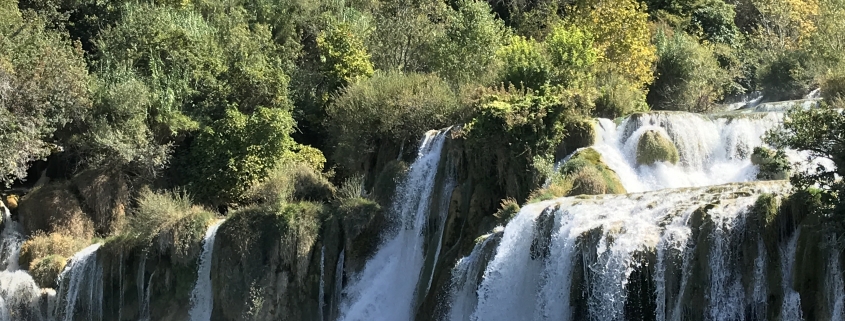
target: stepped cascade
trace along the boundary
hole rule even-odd
[[[582,195],[527,202],[505,220],[480,220],[482,234],[462,234],[481,192],[467,192],[457,128],[428,131],[420,140],[415,159],[395,182],[390,205],[383,208],[383,220],[370,238],[360,238],[363,232],[327,223],[313,240],[295,233],[302,227],[266,222],[276,214],[261,213],[255,222],[232,216],[209,225],[186,263],[179,263],[165,250],[124,251],[105,242],[91,245],[69,258],[56,283],[56,290],[43,289],[17,264],[24,238],[23,228],[5,209],[0,255],[0,320],[201,320],[274,319],[283,311],[308,320],[729,320],[845,320],[845,271],[832,234],[815,227],[820,214],[806,210],[802,196],[785,180],[761,180],[763,169],[753,161],[756,147],[765,147],[762,136],[781,122],[782,112],[734,112],[708,115],[672,112],[641,113],[617,120],[596,119],[592,145],[576,149],[556,165],[562,171],[580,153],[588,149],[619,179],[627,194]],[[808,160],[805,151],[787,151],[786,156],[796,170],[833,165],[829,159]],[[257,235],[238,235],[237,223],[256,231]],[[160,308],[162,297],[174,304],[170,308]],[[372,244],[369,254],[357,247]],[[246,312],[229,313],[225,309],[241,309]]]

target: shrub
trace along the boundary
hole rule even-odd
[[[555,149],[564,138],[566,125],[571,122],[578,120],[591,109],[590,103],[591,99],[588,95],[577,91],[565,90],[556,91],[549,88],[545,91],[535,92],[530,90],[522,91],[512,88],[489,92],[475,103],[479,114],[462,129],[466,138],[467,153],[474,169],[472,178],[492,184],[494,193],[512,197],[523,201],[539,182],[538,177],[532,175],[532,164],[536,156],[552,155]]]
[[[54,232],[49,234],[43,233],[38,233],[32,236],[21,245],[20,260],[19,262],[22,269],[26,269],[30,270],[39,262],[51,256],[55,256],[67,258],[72,256],[77,252],[83,249],[91,244],[91,240],[72,236],[65,232]]]
[[[373,77],[356,82],[345,88],[327,109],[328,118],[327,129],[335,144],[332,157],[347,169],[354,172],[362,169],[360,165],[380,144],[392,143],[398,146],[405,142],[416,141],[421,134],[433,128],[442,128],[460,122],[465,112],[458,103],[457,98],[447,83],[433,75],[411,73],[407,74],[390,72],[386,73],[376,73]]]
[[[668,162],[676,165],[679,160],[679,153],[677,148],[673,142],[660,131],[652,130],[647,130],[640,138],[637,144],[636,159],[638,165],[650,165],[659,162]]]
[[[658,58],[655,73],[656,79],[650,87],[647,98],[649,105],[656,109],[665,110],[706,111],[710,109],[714,101],[721,99],[723,90],[730,81],[729,75],[722,69],[711,50],[699,44],[697,40],[681,31],[669,35],[665,30],[659,29],[655,37]]]
[[[289,135],[293,131],[294,123],[289,113],[280,109],[259,108],[253,115],[246,115],[233,108],[228,108],[225,117],[206,127],[199,133],[191,145],[186,159],[181,160],[180,167],[186,171],[186,187],[203,203],[217,205],[240,201],[249,188],[264,177],[295,144]]]
[[[43,258],[39,258],[32,261],[28,272],[39,286],[43,288],[57,288],[57,281],[67,262],[68,258],[60,255],[50,255]]]
[[[822,96],[825,100],[829,101],[840,100],[845,99],[845,73],[835,73],[835,74],[827,76],[824,80],[821,85],[821,90]]]
[[[370,57],[362,40],[356,36],[348,25],[344,24],[339,24],[321,32],[316,39],[323,71],[328,76],[329,86],[331,89],[342,87],[360,77],[366,77],[371,76],[374,72]]]
[[[500,78],[507,86],[507,84],[523,88],[539,89],[549,82],[554,69],[543,44],[531,39],[527,39],[520,36],[513,36],[509,44],[499,49],[496,54],[503,65],[501,72]]]
[[[198,253],[201,241],[211,220],[215,219],[215,214],[199,206],[192,204],[191,198],[183,191],[156,192],[146,188],[139,193],[136,207],[123,234],[109,240],[128,249],[138,247],[169,254],[175,261],[185,264]]]
[[[571,25],[556,27],[545,41],[547,49],[551,62],[554,66],[555,82],[567,86],[571,86],[576,85],[580,82],[588,81],[592,76],[593,68],[598,59],[598,53],[593,44],[593,35],[586,31]]]
[[[791,165],[785,153],[781,150],[775,151],[765,147],[755,147],[755,148],[751,156],[751,162],[759,168],[757,179],[764,180],[780,180],[787,179],[790,175],[791,169]]]
[[[252,188],[247,193],[247,197],[254,202],[265,203],[300,201],[328,201],[334,198],[335,192],[335,188],[324,176],[307,165],[299,162],[284,161],[271,170],[263,181]]]
[[[494,215],[497,219],[504,223],[509,222],[512,218],[516,216],[520,210],[520,207],[516,200],[512,198],[506,198],[501,201],[499,208]]]
[[[763,67],[759,79],[760,84],[763,90],[764,97],[768,100],[772,101],[794,99],[798,99],[803,97],[809,92],[812,79],[806,74],[805,67],[805,63],[808,57],[803,57],[801,53],[795,52],[786,52],[779,55],[772,61]]]
[[[502,45],[503,39],[507,31],[501,20],[497,19],[486,1],[472,0],[459,0],[455,2],[455,10],[450,10],[445,25],[444,36],[439,39],[432,64],[437,73],[443,76],[453,84],[475,83],[487,85],[495,72],[495,54]]]
[[[646,103],[646,94],[630,82],[621,76],[612,73],[603,75],[599,79],[599,94],[595,101],[595,115],[600,117],[611,118],[615,118],[625,116],[637,112],[649,111],[649,107]]]

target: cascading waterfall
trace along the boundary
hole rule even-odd
[[[837,251],[833,251],[833,255],[830,256],[827,263],[826,286],[826,295],[829,301],[828,304],[830,311],[830,320],[835,321],[841,321],[845,320],[845,281],[843,281],[842,271],[840,263],[840,253]]]
[[[417,158],[411,166],[406,178],[397,189],[393,206],[390,214],[395,231],[385,237],[383,242],[372,258],[368,260],[362,272],[358,275],[352,276],[349,284],[344,290],[345,300],[341,305],[341,320],[411,320],[414,312],[415,291],[420,280],[424,259],[423,248],[425,223],[428,217],[433,189],[447,130],[427,132],[420,145]]]
[[[56,319],[64,321],[72,321],[76,317],[80,317],[85,320],[102,320],[103,313],[102,309],[103,297],[103,271],[96,254],[101,245],[97,243],[87,247],[74,255],[58,278],[59,288],[57,292]]]
[[[139,304],[139,321],[149,321],[150,317],[150,294],[152,282],[155,275],[155,271],[150,275],[149,279],[145,279],[146,269],[146,255],[144,255],[139,263],[137,274],[136,284],[138,292]]]
[[[485,264],[489,259],[495,246],[501,238],[502,228],[498,228],[492,234],[485,237],[484,240],[475,245],[470,255],[459,260],[453,270],[451,282],[451,290],[448,297],[455,299],[449,302],[448,320],[467,320],[475,309],[478,299],[476,295],[477,285],[482,275]]]
[[[738,244],[744,241],[743,224],[747,212],[755,202],[757,194],[766,192],[783,193],[789,188],[782,182],[762,182],[651,192],[639,194],[564,198],[525,206],[505,228],[495,255],[487,266],[477,292],[478,304],[471,316],[467,317],[463,300],[474,300],[473,294],[465,291],[466,285],[453,281],[450,320],[614,320],[639,319],[631,313],[655,314],[658,320],[683,320],[689,306],[679,298],[699,295],[706,303],[706,320],[740,320],[747,303],[756,300],[738,279]],[[637,302],[628,293],[634,290],[634,281],[643,273],[652,281],[655,303]],[[466,265],[460,263],[453,272],[453,278],[465,274]],[[709,259],[707,271],[701,271],[694,260]],[[477,248],[466,260],[477,255]],[[709,286],[702,280],[711,280]]]
[[[189,311],[190,321],[207,321],[211,319],[213,304],[212,284],[210,275],[211,271],[212,257],[215,237],[217,232],[223,221],[219,221],[209,227],[204,237],[202,251],[198,265],[197,282],[191,294],[191,307]]]
[[[318,294],[319,304],[318,315],[318,319],[322,321],[325,320],[324,315],[324,309],[326,305],[325,296],[325,245],[321,246],[320,259],[320,271],[319,290]]]
[[[766,131],[776,126],[782,117],[781,113],[769,113],[751,114],[744,116],[724,117],[674,112],[640,114],[626,118],[617,124],[608,119],[599,119],[597,129],[597,142],[594,147],[603,157],[608,166],[619,174],[623,185],[628,192],[637,192],[673,188],[714,185],[755,180],[757,169],[751,164],[750,156],[754,148],[763,145],[762,138]],[[661,162],[650,165],[638,165],[636,161],[637,145],[642,135],[649,131],[656,131],[670,138],[678,148],[680,160],[677,165]]]

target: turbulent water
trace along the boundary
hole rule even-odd
[[[103,306],[103,272],[102,267],[97,260],[97,252],[101,244],[97,243],[90,246],[77,253],[70,259],[58,280],[59,286],[57,293],[56,320],[69,321],[81,317],[86,320],[97,321],[102,320]]]
[[[223,221],[219,221],[209,227],[204,237],[202,251],[199,264],[197,281],[191,295],[191,308],[189,311],[190,321],[207,321],[211,319],[213,305],[212,286],[210,274],[211,274],[212,257],[216,233]]]
[[[420,145],[417,158],[411,166],[406,178],[398,187],[390,219],[394,225],[393,235],[388,235],[360,274],[352,276],[349,284],[344,290],[346,299],[341,305],[341,320],[409,320],[413,319],[416,290],[419,282],[428,282],[428,280],[420,280],[424,262],[423,247],[423,230],[428,217],[432,194],[435,187],[435,176],[438,168],[447,131],[431,131],[426,134]]]

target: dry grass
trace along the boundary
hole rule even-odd
[[[52,255],[34,260],[30,265],[29,273],[40,287],[45,288],[56,288],[58,276],[61,274],[67,262],[67,258],[59,255]]]
[[[20,264],[23,269],[29,269],[39,261],[51,256],[70,257],[80,250],[91,244],[91,238],[78,238],[70,235],[66,232],[54,232],[49,234],[39,233],[30,238],[22,244],[20,258]]]

